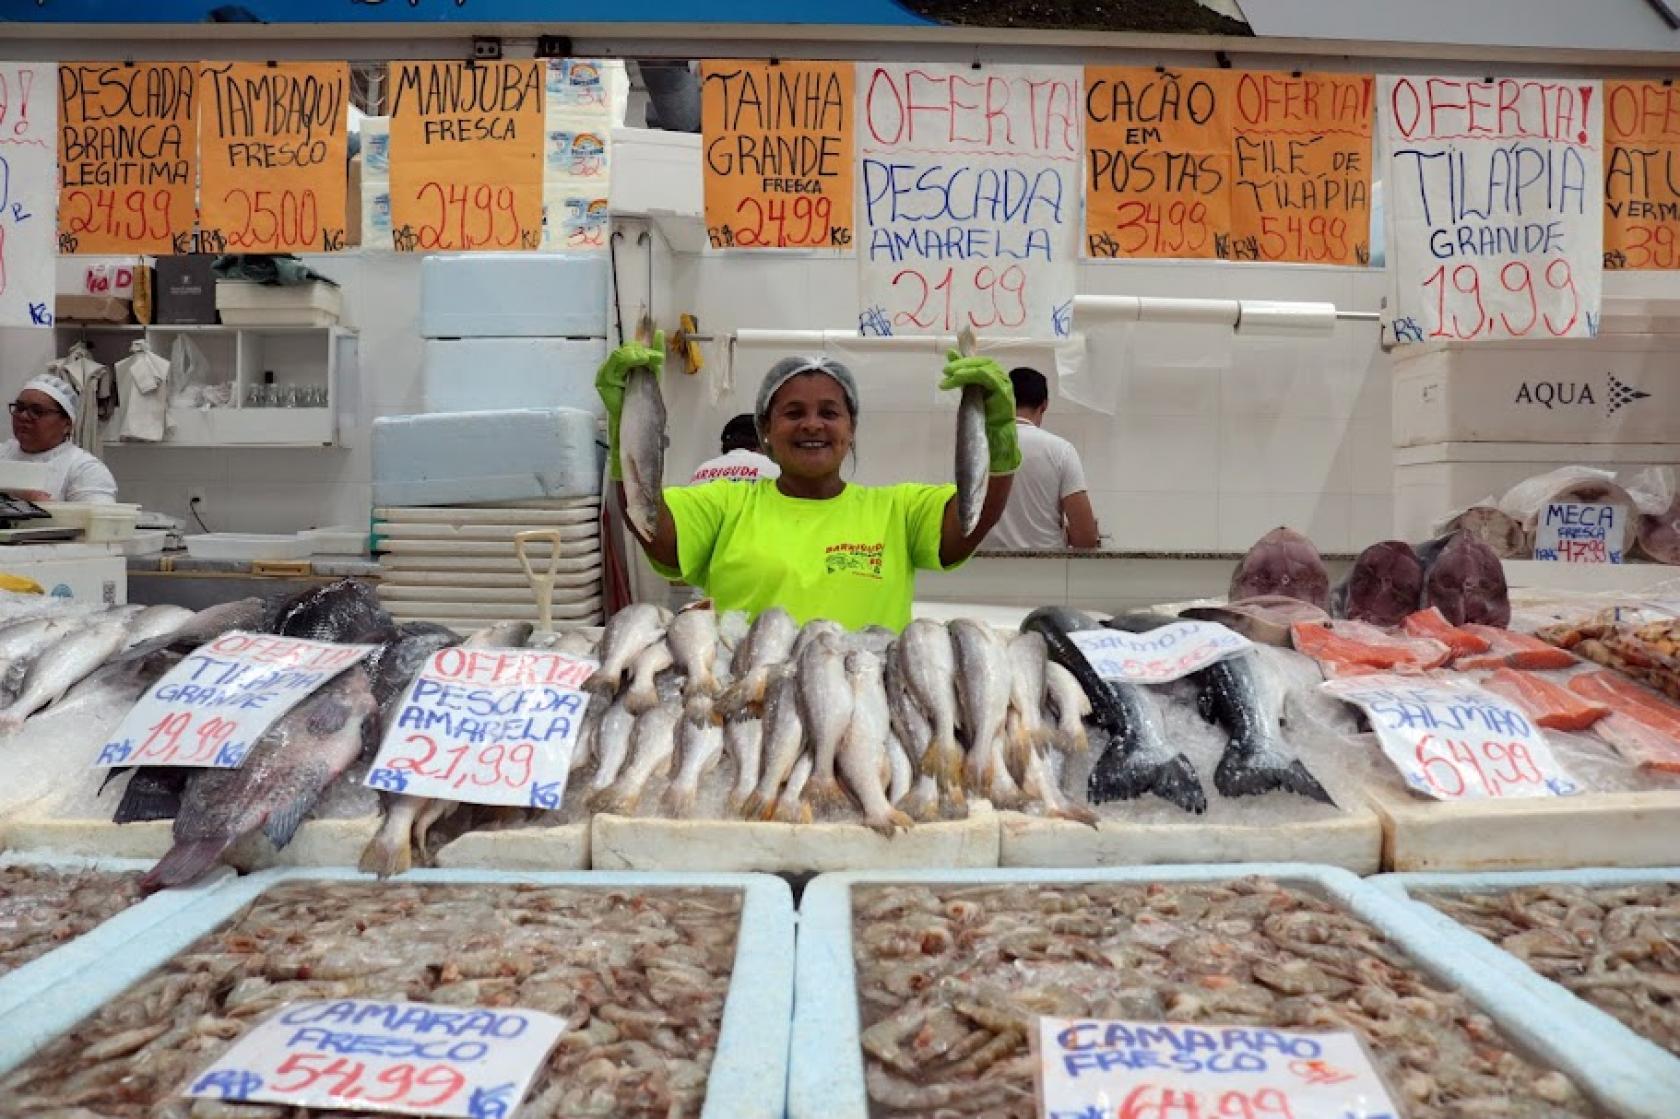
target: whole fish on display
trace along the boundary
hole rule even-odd
[[[842,669],[852,692],[852,702],[848,705],[849,717],[837,759],[839,769],[862,810],[867,826],[889,837],[897,830],[913,826],[912,818],[889,803],[882,779],[882,771],[891,768],[886,749],[890,726],[882,666],[879,657],[861,650],[846,654]]]
[[[619,434],[620,463],[622,467],[626,514],[633,528],[643,540],[651,540],[657,531],[660,510],[663,504],[662,483],[665,450],[668,443],[666,432],[667,417],[658,379],[650,369],[638,368],[629,371],[624,389]]]
[[[200,610],[178,625],[172,632],[132,644],[114,659],[125,660],[142,658],[162,649],[187,652],[227,632],[238,630],[249,631],[261,629],[271,618],[271,612],[262,598],[251,597],[231,602],[219,604]]]
[[[143,608],[128,620],[127,644],[125,648],[172,635],[196,616],[195,612],[182,607],[171,605],[157,605]]]
[[[264,630],[278,635],[343,644],[378,644],[393,639],[396,623],[380,603],[373,587],[368,583],[346,578],[307,590],[280,603],[268,614]]]
[[[963,386],[957,414],[955,479],[957,487],[956,498],[960,529],[965,538],[974,532],[982,515],[989,484],[989,449],[986,432],[985,407],[985,390],[973,385]]]
[[[123,648],[127,638],[126,624],[119,620],[101,621],[72,633],[43,651],[26,672],[15,699],[0,712],[0,734],[15,733],[31,715],[59,699],[73,686],[98,668]]]
[[[1424,595],[1424,565],[1416,553],[1405,541],[1391,540],[1377,543],[1363,550],[1348,573],[1332,592],[1331,611],[1334,617],[1362,621],[1381,626],[1399,625],[1404,618],[1416,611]]]
[[[1180,612],[1181,618],[1215,622],[1235,631],[1255,643],[1287,648],[1291,647],[1291,627],[1297,622],[1322,623],[1330,621],[1330,613],[1298,599],[1275,595],[1266,595],[1213,606],[1188,607]]]
[[[715,709],[726,718],[748,711],[756,713],[762,710],[772,669],[790,658],[792,649],[800,635],[800,628],[789,613],[779,607],[772,607],[759,614],[735,648],[731,664],[732,681],[719,698]]]
[[[1329,575],[1318,550],[1306,536],[1285,527],[1279,527],[1266,534],[1249,549],[1234,571],[1227,597],[1231,601],[1276,594],[1298,599],[1327,610],[1329,606]]]
[[[899,657],[904,691],[918,705],[929,726],[930,739],[920,761],[923,771],[933,774],[941,787],[961,797],[963,753],[957,739],[958,699],[956,689],[956,664],[954,648],[950,633],[944,625],[927,619],[916,619],[907,626],[893,654]]]
[[[601,648],[601,665],[584,686],[589,690],[616,694],[636,659],[651,645],[661,640],[669,614],[658,607],[647,604],[632,604],[615,613],[605,627]]]
[[[142,884],[148,889],[184,885],[198,879],[241,837],[261,829],[277,849],[287,845],[324,790],[360,755],[366,722],[375,716],[376,707],[365,671],[359,665],[351,667],[285,715],[259,739],[239,769],[199,769],[190,776],[174,826],[174,847],[146,874]]]
[[[1012,687],[1008,645],[992,626],[969,619],[956,619],[948,625],[955,654],[957,691],[967,745],[964,774],[968,789],[988,796],[998,806],[1014,807],[1022,797],[1004,757],[1004,734]]]
[[[677,613],[667,632],[666,639],[675,662],[685,679],[684,692],[687,717],[696,722],[710,718],[713,699],[721,688],[716,673],[719,643],[716,613],[708,608],[690,608]]]

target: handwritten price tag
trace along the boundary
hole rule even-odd
[[[1217,623],[1187,620],[1141,634],[1106,629],[1074,632],[1069,636],[1085,655],[1099,675],[1107,680],[1136,684],[1158,684],[1169,683],[1223,660],[1249,651],[1253,646],[1246,638]]]
[[[1605,504],[1548,503],[1538,523],[1534,556],[1535,560],[1574,563],[1622,563],[1627,510],[1623,507]]]
[[[1310,1032],[1225,1026],[1040,1018],[1037,1045],[1040,1063],[1041,1113],[1046,1119],[1151,1119],[1162,1116],[1242,1116],[1248,1119],[1397,1119],[1401,1115],[1357,1037],[1349,1031]]]
[[[1374,675],[1326,682],[1323,687],[1332,694],[1365,710],[1385,752],[1413,790],[1439,800],[1459,800],[1572,795],[1580,787],[1556,761],[1541,731],[1517,708],[1498,696],[1471,685],[1439,681],[1420,683],[1414,678]]]
[[[241,1038],[187,1087],[186,1096],[226,1101],[273,1102],[309,1108],[367,1110],[468,1119],[506,1119],[526,1095],[534,1075],[566,1027],[560,1018],[536,1011],[449,1007],[356,999],[289,1003]]]
[[[374,649],[372,645],[341,645],[234,630],[191,653],[143,696],[99,753],[94,767],[147,765],[238,768],[259,738],[285,713]]]
[[[549,809],[559,808],[588,698],[578,689],[598,667],[594,661],[543,651],[452,648],[436,652],[410,687],[364,782],[371,787],[437,799]]]

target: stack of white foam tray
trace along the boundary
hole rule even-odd
[[[500,621],[538,620],[537,599],[515,550],[514,536],[528,530],[557,530],[561,540],[554,581],[552,616],[556,624],[593,625],[603,622],[601,547],[598,498],[580,498],[473,506],[383,508],[375,511],[377,547],[382,553],[380,599],[398,621],[429,621],[467,632]],[[552,549],[545,542],[527,548],[533,568],[546,572]]]

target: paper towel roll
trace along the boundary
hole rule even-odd
[[[1236,324],[1239,335],[1327,335],[1333,332],[1337,319],[1335,304],[1326,303],[1256,301],[1244,301],[1240,305],[1240,316]]]

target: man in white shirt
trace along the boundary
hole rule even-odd
[[[751,413],[734,416],[724,427],[721,439],[721,455],[702,463],[695,471],[690,481],[690,485],[722,480],[737,481],[773,480],[779,477],[780,469],[774,461],[762,453],[755,420]]]
[[[982,547],[998,550],[1027,551],[1097,548],[1099,541],[1098,527],[1089,499],[1083,469],[1076,449],[1066,440],[1041,428],[1049,399],[1047,379],[1034,369],[1022,367],[1010,371],[1017,409],[1017,431],[1022,460],[1003,516],[987,537]]]

